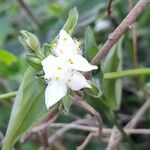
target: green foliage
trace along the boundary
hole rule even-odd
[[[26,132],[33,126],[38,123],[40,119],[47,115],[47,113],[53,111],[55,107],[60,107],[57,104],[50,108],[48,112],[44,102],[45,96],[44,97],[46,85],[45,85],[43,78],[38,78],[36,77],[38,70],[34,68],[40,67],[40,60],[34,56],[28,56],[27,59],[28,62],[33,68],[30,67],[28,68],[26,72],[22,83],[18,91],[18,93],[13,106],[11,115],[7,131],[3,145],[2,150],[10,150],[14,144],[22,134]],[[66,31],[71,32],[72,32],[75,26],[77,21],[77,17],[75,17],[75,22],[72,22],[72,16],[77,16],[77,11],[78,10],[75,9],[71,10],[70,15],[64,27]],[[23,34],[25,41],[23,39],[23,44],[26,43],[30,45],[32,42],[32,45],[38,40],[34,41],[34,39],[36,39],[34,35],[27,32],[24,32]],[[67,95],[63,101],[63,102],[65,109],[68,110],[72,103],[68,103],[68,99]]]
[[[52,53],[52,48],[56,41],[54,40],[61,29],[63,28],[82,42],[81,47],[84,56],[90,61],[100,49],[100,45],[104,43],[108,37],[108,36],[119,24],[129,12],[127,1],[114,0],[111,7],[112,11],[112,15],[110,19],[107,14],[108,1],[104,0],[55,0],[51,1],[47,0],[27,0],[25,2],[35,17],[39,21],[40,25],[35,25],[30,17],[25,14],[27,14],[17,0],[10,1],[0,0],[0,81],[0,93],[5,93],[18,90],[19,89],[18,94],[12,107],[12,101],[1,99],[0,102],[0,140],[6,134],[5,144],[3,149],[8,150],[15,143],[15,150],[24,150],[28,149],[35,150],[39,148],[40,146],[36,139],[30,140],[23,144],[19,142],[16,143],[20,137],[22,135],[35,125],[50,112],[57,107],[63,106],[65,110],[70,112],[81,118],[87,115],[87,112],[72,104],[72,100],[69,95],[63,98],[61,102],[53,108],[49,110],[46,109],[44,101],[44,96],[46,84],[42,77],[44,74],[41,68],[41,60],[45,57]],[[149,50],[150,32],[150,6],[147,7],[136,21],[135,28],[137,39],[137,48],[138,64],[139,68],[133,70],[132,50],[133,48],[131,28],[126,32],[124,38],[119,41],[110,51],[106,58],[103,60],[99,69],[93,72],[93,76],[88,80],[92,87],[91,89],[84,89],[86,101],[99,112],[103,119],[103,123],[105,127],[112,127],[113,123],[110,120],[110,112],[117,109],[117,115],[121,114],[132,117],[142,104],[146,97],[145,93],[148,93],[150,89],[149,80],[150,82],[149,71],[146,67],[150,67],[150,55]],[[31,50],[31,47],[35,49],[39,49],[44,55],[32,53],[32,55],[28,54],[25,61],[25,56],[27,52],[23,50],[22,46],[18,42],[17,37],[22,29],[30,31],[30,37],[34,37],[33,32],[37,35],[42,42],[35,45],[33,41],[40,41],[36,38],[32,38],[30,43],[23,38],[20,38],[24,46]],[[68,134],[64,134],[62,142],[66,149],[74,149],[81,142],[80,135],[86,138],[87,132],[70,131],[73,136],[68,138]],[[150,147],[148,135],[133,135],[132,138],[136,146],[141,149]],[[85,149],[89,150],[106,149],[107,145],[92,139],[89,144]],[[139,121],[138,125],[142,128],[149,127],[150,117],[150,113],[148,110]],[[62,112],[57,121],[63,123],[69,122],[73,120],[69,113],[66,117]],[[128,149],[128,146],[123,139],[118,148],[121,149]],[[128,120],[122,120],[122,118],[118,118],[121,123],[126,124]],[[75,94],[71,91],[67,92],[72,96]],[[10,122],[8,119],[12,108],[12,110]],[[8,121],[9,123],[7,132],[6,132]],[[110,25],[105,25],[106,21]],[[28,64],[30,67],[26,70]],[[51,135],[51,131],[50,129],[49,135]],[[121,72],[115,72],[121,70]]]
[[[18,58],[16,56],[9,52],[5,50],[1,49],[0,50],[0,67],[1,65],[0,70],[0,76],[4,77],[14,74],[15,72],[18,68],[17,64],[18,62]]]
[[[106,80],[103,82],[104,94],[106,98],[107,99],[109,104],[111,105],[111,109],[118,109],[120,107],[121,99],[122,88],[122,84],[120,79],[115,79],[117,80],[113,79],[115,80]],[[102,69],[104,73],[113,72],[121,70],[122,66],[122,38],[111,50],[105,59],[102,65]]]
[[[68,18],[63,28],[65,30],[70,34],[72,34],[73,31],[77,23],[78,17],[78,13],[77,8],[73,8],[75,9],[70,10]]]
[[[40,69],[42,68],[41,61],[41,60],[33,55],[28,55],[27,54],[26,59],[29,65],[31,65],[33,68]]]
[[[34,124],[38,122],[38,120],[47,114],[48,111],[47,110],[44,103],[44,97],[45,85],[43,81],[39,81],[36,77],[35,75],[37,71],[37,70],[32,68],[28,68],[23,81],[18,91],[18,92],[12,111],[8,127],[6,135],[4,142],[3,147],[4,150],[8,150],[12,148],[13,145],[20,136],[22,134],[27,130]]]
[[[95,56],[98,51],[99,50],[97,45],[96,44],[94,34],[91,28],[89,27],[87,27],[85,33],[85,40],[84,45],[85,43],[85,49],[86,53],[85,51],[85,56],[90,62],[94,56]]]
[[[65,110],[68,112],[70,110],[70,106],[71,107],[73,102],[69,94],[66,95],[66,96],[62,98],[62,102]]]
[[[7,50],[0,49],[0,62],[2,62],[9,66],[10,65],[15,62],[17,61],[16,55],[15,57],[13,54],[12,54],[6,51]]]

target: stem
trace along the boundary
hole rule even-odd
[[[135,21],[138,17],[148,5],[149,3],[150,5],[150,0],[139,0],[137,3],[129,13],[119,25],[109,36],[108,39],[105,43],[100,50],[93,59],[92,58],[91,64],[95,65],[99,65],[104,58],[109,52],[111,49],[120,38],[127,30]],[[92,75],[91,72],[87,72],[85,76],[87,77],[85,78],[89,78]]]
[[[107,54],[113,46],[120,38],[126,31],[130,25],[131,26],[134,23],[138,16],[142,13],[145,8],[150,2],[150,0],[139,0],[137,4],[135,6],[126,17],[114,31],[114,32],[110,34],[110,37],[109,35],[108,39],[101,49],[96,55],[91,62],[91,64],[95,65],[99,65],[102,60]]]
[[[131,26],[132,36],[132,46],[133,44],[132,49],[132,59],[134,68],[137,68],[138,67],[137,56],[137,39],[136,28],[135,23]],[[129,13],[130,12],[133,6],[133,0],[128,0],[129,9]]]
[[[32,11],[25,2],[24,0],[17,0],[21,7],[23,8],[30,19],[34,26],[38,28],[40,24],[38,18],[35,17]]]
[[[141,75],[146,75],[150,74],[150,68],[142,68],[140,69],[134,69],[121,71],[106,73],[104,75],[104,79],[114,79],[123,77],[127,77]],[[16,96],[17,92],[18,91],[13,91],[13,92],[2,94],[0,96],[0,100],[6,99],[10,99]]]
[[[140,69],[136,69],[128,70],[113,72],[109,73],[105,73],[104,75],[104,79],[112,79],[124,77],[135,76],[140,75],[144,75],[148,74],[146,75],[150,74],[150,68],[142,68]]]
[[[15,97],[17,93],[17,91],[13,91],[13,92],[2,94],[0,96],[0,100],[7,99],[9,100],[10,99]]]

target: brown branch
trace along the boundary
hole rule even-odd
[[[131,120],[124,128],[124,130],[129,129],[130,129],[134,128],[142,116],[145,112],[150,106],[150,97],[148,97],[148,99],[146,101],[134,116]],[[120,133],[116,130],[115,133],[117,133],[113,136],[113,140],[110,141],[112,142],[108,144],[107,149],[108,150],[115,150],[117,145],[120,141],[122,137]]]
[[[93,132],[98,132],[99,128],[98,130],[98,127],[85,125],[81,125],[73,123],[72,123],[70,124],[69,125],[69,129],[75,129],[84,131]],[[125,129],[124,129],[127,134],[150,134],[150,129],[137,129],[139,128],[135,129],[131,129],[127,128]],[[53,123],[48,126],[51,128],[61,128],[69,124],[65,123]],[[109,135],[115,130],[113,129],[107,128],[103,128],[103,135]]]
[[[111,10],[112,0],[109,0],[108,6],[107,9],[107,13],[110,18],[111,15]]]
[[[103,125],[101,116],[100,115],[97,111],[84,100],[77,98],[74,100],[74,103],[80,106],[81,107],[82,107],[88,111],[93,115],[94,115],[98,122],[99,132],[100,137],[102,133],[102,125]]]
[[[132,46],[133,51],[132,49],[133,60],[133,64],[134,68],[137,68],[138,67],[137,58],[137,41],[136,28],[135,23],[129,28],[131,28],[132,34],[132,42],[133,48]],[[128,0],[129,9],[129,13],[130,12],[133,6],[133,0]]]
[[[72,125],[83,124],[84,124],[88,122],[87,119],[81,119],[77,120],[71,123],[67,124],[62,128],[56,131],[55,134],[52,135],[48,140],[50,145],[58,138],[62,136],[65,132],[71,129],[72,129]]]
[[[25,0],[17,0],[20,5],[25,11],[28,16],[35,27],[39,27],[40,24],[39,21],[34,15],[31,10],[28,6],[24,1]]]
[[[108,39],[101,49],[93,59],[91,62],[91,64],[95,65],[99,65],[104,57],[105,57],[110,50],[113,46],[120,38],[126,31],[130,25],[131,26],[134,23],[138,16],[142,13],[144,9],[150,2],[150,0],[139,0],[138,2],[126,17],[114,31],[109,35]]]
[[[84,141],[81,145],[77,147],[77,150],[84,150],[87,145],[93,137],[97,137],[99,135],[95,132],[94,134],[94,132],[90,132]]]
[[[35,134],[39,132],[44,131],[46,129],[47,131],[48,126],[56,120],[59,115],[59,110],[57,107],[53,112],[49,113],[49,115],[41,121],[41,122],[38,126],[34,127],[30,130],[23,136],[21,138],[21,142],[24,143],[28,140]]]

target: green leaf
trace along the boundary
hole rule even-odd
[[[99,94],[99,89],[96,87],[97,86],[91,83],[90,86],[91,84],[91,88],[84,89],[85,93],[91,96],[97,97]]]
[[[86,94],[92,96],[93,97],[97,97],[97,98],[101,96],[103,93],[103,81],[104,77],[102,76],[104,76],[102,71],[100,67],[99,67],[97,71],[95,71],[90,79],[91,80],[91,84],[89,84],[93,87],[91,88],[85,89]]]
[[[68,18],[64,26],[63,25],[63,29],[69,33],[71,35],[73,32],[78,20],[78,12],[76,7],[70,10]]]
[[[97,54],[98,50],[99,50],[97,44],[96,45],[94,34],[91,28],[89,27],[87,27],[85,33],[85,42],[84,40],[85,48],[85,57],[90,61],[91,61],[93,57]]]
[[[3,145],[2,150],[10,150],[14,144],[22,134],[29,130],[32,126],[36,125],[41,119],[47,115],[47,113],[53,111],[53,109],[58,105],[55,105],[48,111],[45,105],[44,99],[45,89],[45,85],[44,80],[36,78],[36,76],[37,70],[30,67],[29,67],[26,72],[22,83],[18,91],[18,93],[13,106],[10,119],[7,130]]]
[[[62,101],[64,108],[67,112],[69,111],[71,106],[73,102],[70,96],[69,95],[68,93],[65,97],[63,97]]]
[[[48,43],[44,43],[44,55],[46,56],[50,55],[50,54],[52,51],[51,47]],[[52,45],[52,47],[53,47],[53,46]]]
[[[120,106],[121,101],[122,87],[121,79],[115,79],[117,80],[113,79],[115,80],[104,80],[104,85],[103,83],[104,90],[104,94],[106,98],[109,102],[111,107],[111,109],[118,109]],[[124,39],[121,39],[110,51],[106,58],[105,59],[104,63],[103,61],[102,69],[104,73],[112,72],[114,71],[118,71],[122,69],[122,50],[121,45],[122,47],[122,40]]]
[[[68,18],[62,29],[63,29],[71,35],[72,33],[73,32],[78,20],[78,12],[76,8],[77,7],[74,8],[70,10]],[[57,44],[56,43],[56,38],[57,40],[58,34],[50,44],[50,49],[53,49],[53,45]]]
[[[4,77],[5,78],[9,76],[11,76],[17,73],[19,67],[18,64],[18,60],[16,56],[9,52],[5,50],[1,49],[0,50],[0,76]]]
[[[16,56],[9,52],[5,50],[1,49],[0,50],[0,62],[2,62],[6,64],[7,65],[11,65],[13,63],[17,61],[17,60]]]

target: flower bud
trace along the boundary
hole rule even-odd
[[[27,31],[23,30],[22,32],[21,30],[22,38],[20,35],[19,39],[20,41],[26,49],[27,49],[31,52],[35,52],[40,50],[40,42],[38,38],[33,34]]]
[[[27,55],[26,58],[26,62],[27,60],[28,64],[37,69],[40,69],[42,67],[41,62],[42,61],[38,58],[32,55]]]

